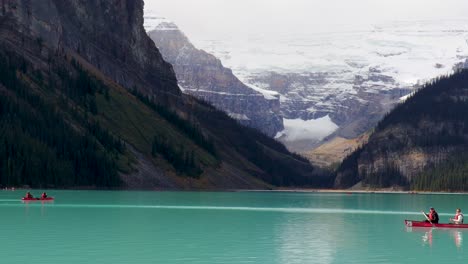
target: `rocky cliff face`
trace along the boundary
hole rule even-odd
[[[237,79],[230,69],[224,67],[218,58],[202,50],[196,49],[188,39],[178,28],[175,24],[161,19],[161,22],[148,34],[152,39],[163,55],[164,58],[173,65],[180,85],[184,93],[190,94],[205,101],[209,102],[218,108],[226,112],[232,117],[236,119],[243,124],[255,128],[272,137],[278,132],[283,129],[282,118],[279,114],[280,107],[279,96],[269,95],[265,95],[247,86]]]
[[[19,31],[24,33],[23,37],[34,36],[38,42],[52,48],[53,52],[58,53],[65,51],[77,53],[104,73],[125,87],[135,87],[149,93],[180,95],[176,79],[170,64],[164,61],[152,42],[147,36],[143,28],[143,2],[130,0],[106,0],[90,1],[68,0],[46,0],[42,1],[26,0],[16,0],[8,1],[2,0],[2,18],[9,26],[1,26],[4,36],[9,35],[14,36]],[[19,48],[24,40],[11,38],[10,43]]]

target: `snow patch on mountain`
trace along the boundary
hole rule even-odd
[[[404,102],[409,98],[414,95],[414,92],[411,93],[406,95],[399,98],[400,103],[401,102]]]
[[[263,89],[254,85],[248,84],[244,82],[248,87],[256,91],[261,93],[264,97],[265,99],[270,100],[276,100],[279,98],[280,94],[277,92],[269,90]],[[242,81],[240,78],[239,79]]]
[[[228,113],[229,116],[234,119],[239,120],[250,120],[250,118],[244,114],[234,113]]]
[[[338,127],[331,119],[329,115],[327,115],[321,118],[309,120],[295,119],[283,119],[285,129],[281,132],[278,133],[276,137],[279,138],[283,136],[282,140],[287,142],[304,140],[319,141],[330,134],[334,132]]]

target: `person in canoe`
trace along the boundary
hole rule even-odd
[[[47,192],[43,192],[41,195],[41,199],[46,199],[48,197],[46,193]]]
[[[434,223],[438,223],[439,222],[439,218],[438,214],[433,207],[431,207],[429,213],[427,214],[424,212],[423,212],[426,216],[427,218],[426,222]]]
[[[33,199],[34,198],[32,194],[29,192],[27,192],[25,196],[26,199]]]
[[[450,222],[456,224],[463,224],[463,213],[462,215],[461,210],[462,209],[458,208],[456,210],[456,216],[455,214],[454,218],[450,218]]]

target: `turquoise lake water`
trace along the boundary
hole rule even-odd
[[[418,194],[359,194],[259,192],[162,192],[90,191],[48,191],[49,195],[57,198],[54,202],[34,202],[24,203],[19,200],[24,191],[0,191],[0,263],[61,263],[270,263],[447,263],[451,261],[464,262],[468,256],[468,231],[460,230],[417,228],[409,229],[404,226],[404,219],[422,219],[421,211],[433,206],[439,211],[441,221],[447,221],[454,213],[456,207],[468,209],[468,195]],[[40,190],[32,193],[39,196]]]

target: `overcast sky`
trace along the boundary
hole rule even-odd
[[[335,31],[345,28],[372,25],[391,20],[460,19],[468,19],[468,0],[145,0],[145,10],[150,10],[158,15],[163,16],[175,22],[189,37],[197,39],[217,38],[220,34],[255,34],[262,33],[311,31],[316,32],[325,31]]]

